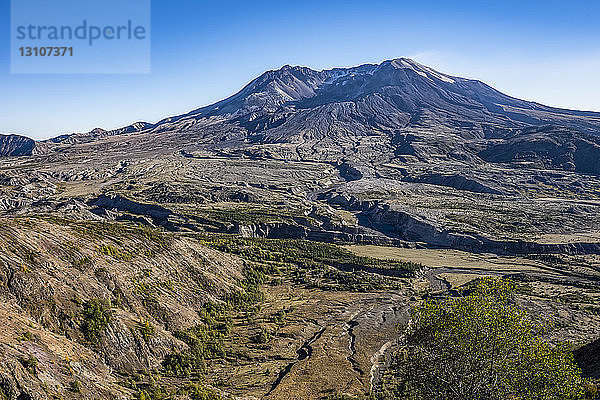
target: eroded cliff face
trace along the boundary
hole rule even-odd
[[[79,222],[57,219],[2,219],[0,230],[0,299],[0,321],[3,327],[0,334],[0,390],[10,399],[44,399],[53,394],[68,398],[74,395],[70,383],[77,380],[85,389],[85,395],[94,398],[131,398],[131,391],[118,385],[119,374],[159,368],[166,354],[186,347],[174,334],[200,323],[199,313],[205,303],[219,301],[237,287],[243,265],[238,259],[207,249],[192,239],[184,238],[171,239],[159,231],[95,222]],[[86,307],[95,302],[104,304],[112,315],[107,325],[96,333]]]

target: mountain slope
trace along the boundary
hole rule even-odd
[[[593,174],[600,174],[600,136],[582,134],[569,128],[559,128],[550,126],[528,128],[516,131],[509,131],[506,136],[501,139],[490,141],[486,149],[477,155],[489,162],[527,165],[540,168],[557,169]]]
[[[35,146],[35,142],[31,139],[22,136],[16,135],[0,135],[0,157],[15,156],[25,156],[32,155]]]

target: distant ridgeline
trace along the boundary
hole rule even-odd
[[[0,135],[0,157],[23,156],[28,156],[32,155],[36,145],[35,141],[29,138],[23,136],[15,135]]]

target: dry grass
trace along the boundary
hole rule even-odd
[[[458,250],[442,249],[421,249],[390,247],[367,245],[368,246],[357,245],[345,246],[357,255],[389,260],[399,260],[419,263],[432,268],[442,268],[446,267],[450,268],[471,269],[508,272],[533,271],[542,271],[543,264],[539,262],[521,257],[505,256],[499,256],[491,254],[482,254],[470,253]]]

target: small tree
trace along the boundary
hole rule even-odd
[[[110,304],[99,299],[92,299],[83,304],[83,316],[84,320],[82,326],[82,330],[86,339],[92,343],[97,343],[102,333],[106,329],[112,318],[112,313]]]
[[[429,300],[416,310],[406,338],[406,345],[397,355],[389,378],[384,385],[382,398],[454,400],[566,400],[583,398],[583,382],[572,355],[566,345],[552,345],[541,339],[544,327],[531,321],[524,310],[514,303],[514,284],[505,280],[486,278],[477,281],[467,296],[439,301]]]

